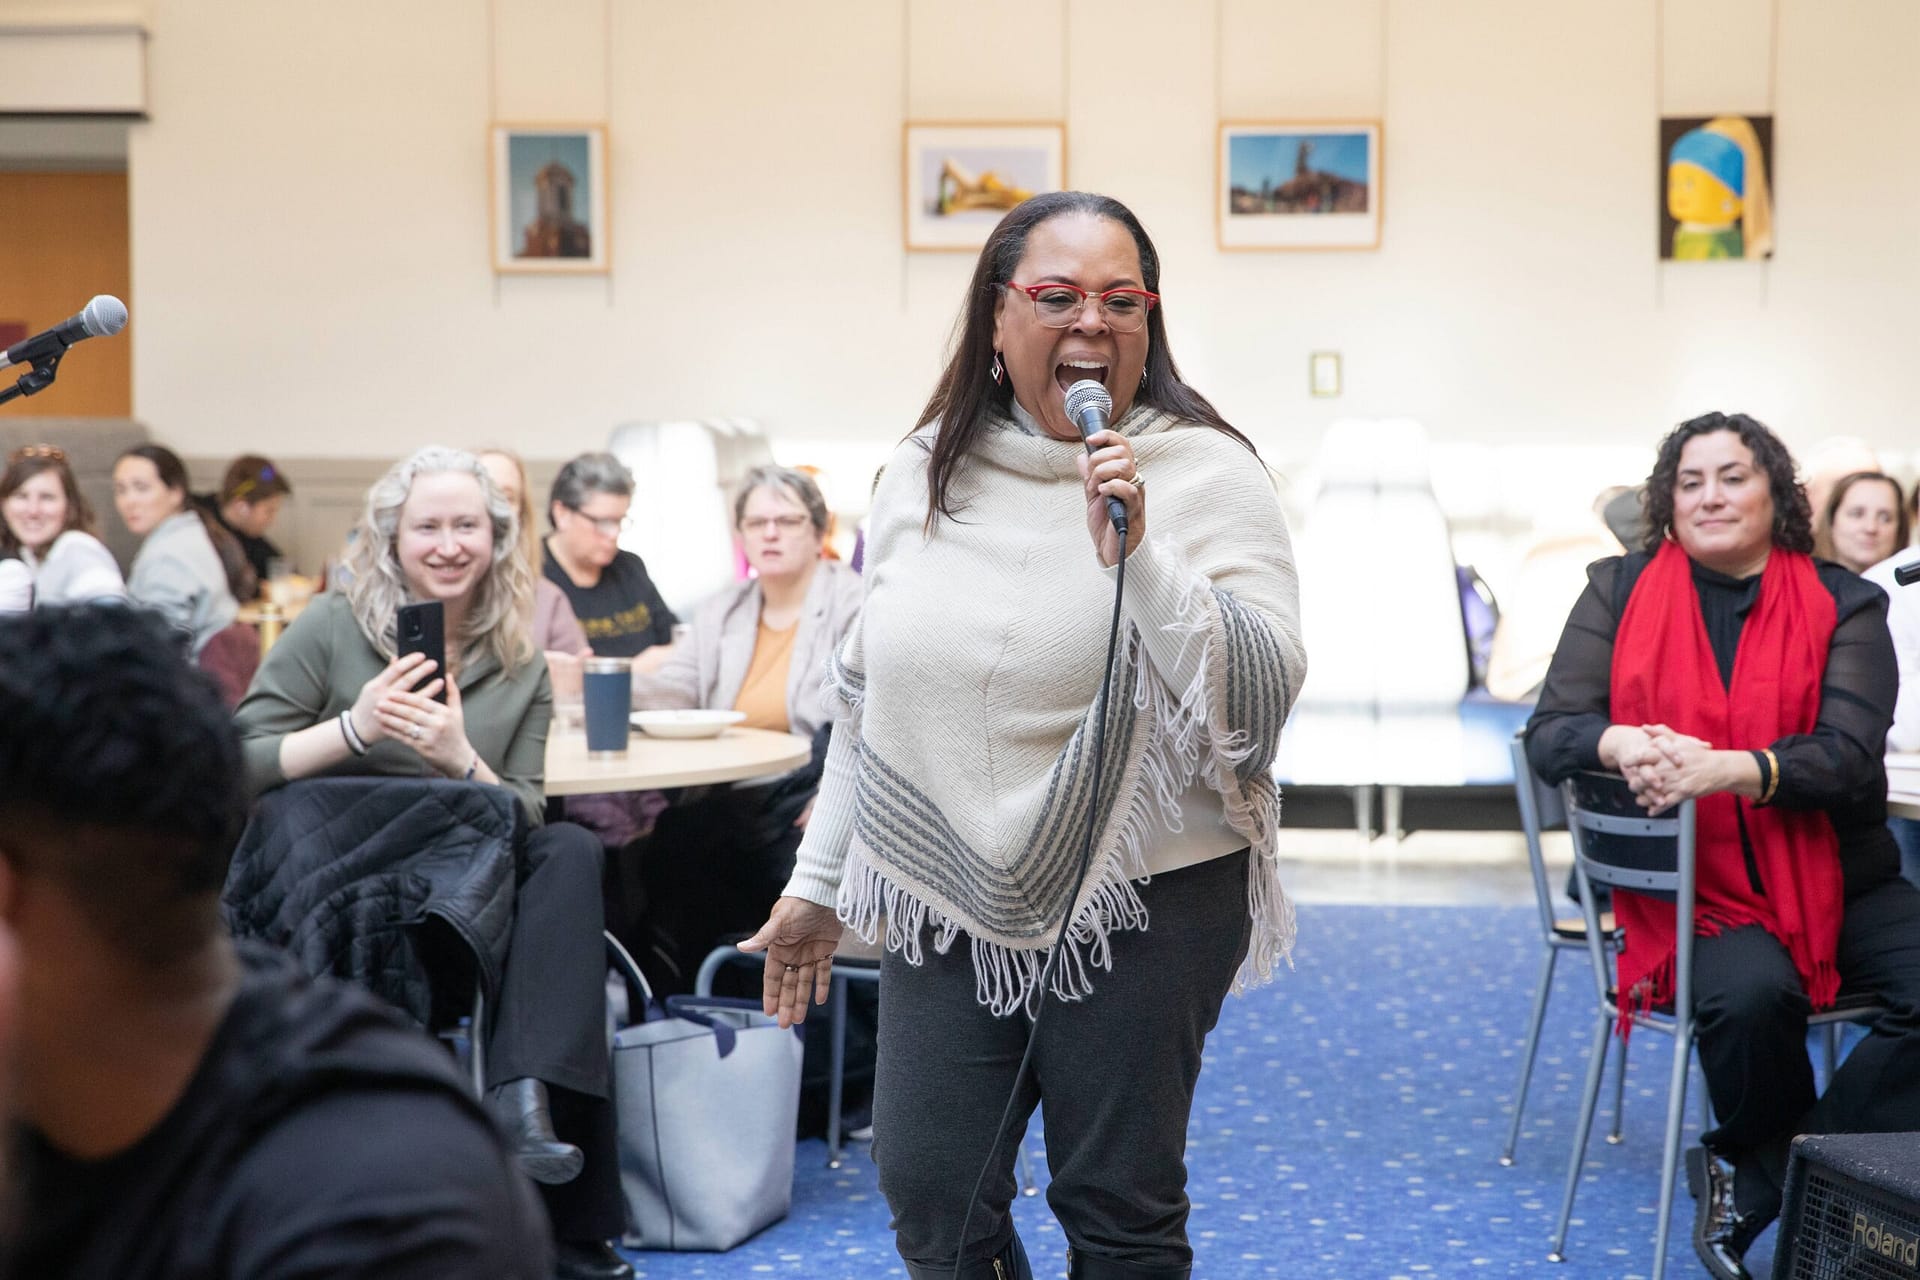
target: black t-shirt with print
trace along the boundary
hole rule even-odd
[[[593,587],[580,587],[573,582],[549,550],[544,557],[544,575],[563,590],[577,617],[596,656],[634,657],[652,646],[670,644],[677,617],[662,598],[638,555],[621,550]]]

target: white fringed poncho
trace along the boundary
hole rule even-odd
[[[1036,1005],[1045,950],[1070,920],[1051,988],[1063,999],[1083,997],[1110,962],[1109,933],[1150,925],[1134,883],[1151,874],[1153,833],[1181,829],[1179,798],[1198,777],[1220,797],[1228,824],[1251,846],[1247,891],[1253,942],[1235,987],[1267,979],[1293,943],[1294,914],[1276,873],[1280,796],[1270,770],[1282,726],[1306,675],[1289,533],[1264,466],[1231,436],[1138,405],[1119,422],[1146,477],[1146,537],[1129,558],[1093,859],[1079,901],[1066,903],[1089,821],[1095,703],[1102,674],[1115,571],[1100,567],[1086,528],[1086,506],[1075,460],[1084,448],[994,421],[956,471],[949,491],[956,516],[924,530],[930,427],[897,448],[874,499],[861,619],[826,671],[836,723],[822,784],[787,893],[829,906],[870,943],[884,922],[886,946],[918,964],[923,926],[943,953],[962,932],[969,938],[981,1002],[998,1014]]]

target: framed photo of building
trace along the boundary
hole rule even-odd
[[[905,125],[903,148],[903,214],[905,247],[909,250],[977,251],[1005,212],[1032,195],[1065,189],[1065,127],[1058,122],[1010,123],[910,122]]]
[[[1219,128],[1217,163],[1218,238],[1221,249],[1297,250],[1378,249],[1381,239],[1381,124],[1376,121],[1349,122],[1223,122]]]
[[[606,128],[597,124],[495,124],[491,134],[491,229],[494,269],[498,272],[603,274],[609,269]]]

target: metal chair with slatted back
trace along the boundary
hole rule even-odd
[[[1526,756],[1523,734],[1516,734],[1511,743],[1515,789],[1538,911],[1543,953],[1541,970],[1536,983],[1519,1078],[1514,1097],[1512,1120],[1499,1158],[1502,1166],[1512,1166],[1540,1036],[1552,989],[1557,961],[1564,951],[1587,949],[1587,927],[1584,917],[1569,918],[1559,915],[1545,865],[1541,838],[1544,831],[1564,829],[1567,821],[1559,790],[1544,783],[1534,773]],[[1613,1127],[1607,1138],[1610,1143],[1620,1142],[1624,1093],[1625,1055],[1623,1046],[1616,1080]],[[1602,914],[1600,920],[1608,946],[1617,946],[1619,935],[1611,911]]]
[[[1686,1093],[1694,1046],[1692,991],[1695,890],[1695,804],[1690,799],[1659,817],[1640,811],[1624,780],[1616,775],[1582,773],[1562,783],[1562,800],[1571,834],[1599,1009],[1562,1204],[1549,1258],[1561,1262],[1611,1034],[1620,1016],[1622,995],[1615,986],[1611,949],[1605,946],[1593,891],[1595,883],[1675,901],[1676,947],[1672,1006],[1649,1010],[1631,1009],[1631,1022],[1675,1037],[1665,1127],[1652,1280],[1663,1279],[1675,1185],[1678,1181]],[[1810,1016],[1808,1026],[1823,1027],[1844,1022],[1871,1022],[1885,1011],[1865,1002],[1843,1001],[1834,1008]]]

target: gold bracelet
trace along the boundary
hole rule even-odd
[[[1764,805],[1770,802],[1776,792],[1780,778],[1780,767],[1775,753],[1769,748],[1762,748],[1762,753],[1767,759],[1769,767],[1769,775],[1762,793],[1756,804]]]

